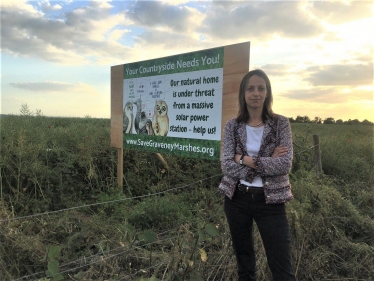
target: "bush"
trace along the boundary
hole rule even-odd
[[[138,204],[134,208],[131,212],[128,217],[128,221],[137,229],[143,230],[148,229],[155,229],[156,231],[160,230],[171,229],[190,219],[191,219],[191,211],[183,203],[179,201],[177,197],[169,195],[165,195],[167,196],[147,198],[143,200]]]
[[[169,280],[236,280],[237,276],[228,227],[223,212],[223,196],[216,191],[222,175],[219,162],[163,155],[170,168],[169,172],[152,154],[136,151],[125,151],[124,172],[124,190],[117,189],[116,177],[117,150],[110,148],[110,123],[109,119],[33,117],[26,115],[1,117],[1,185],[0,218],[2,222],[0,230],[0,276],[6,280],[16,279],[26,275],[33,279],[43,277],[50,264],[58,265],[59,272],[70,269],[69,274],[61,273],[66,280],[100,280],[148,278],[152,276]],[[371,126],[304,124],[292,123],[295,155],[291,178],[295,198],[287,207],[292,232],[292,251],[299,280],[354,280],[370,280],[374,274],[371,266],[374,262],[373,221],[374,196],[372,190],[373,153],[371,140],[372,130]],[[257,229],[254,236],[258,263],[258,280],[271,279],[260,237]],[[312,134],[320,135],[324,176],[316,177],[313,168]],[[5,219],[78,206],[72,210],[11,221]],[[49,249],[61,249],[56,257],[48,257]],[[138,242],[144,237],[153,244],[146,246]]]

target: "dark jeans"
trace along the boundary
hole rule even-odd
[[[295,281],[296,279],[293,272],[290,251],[290,242],[288,221],[286,215],[285,204],[265,204],[264,193],[246,193],[236,190],[234,196],[231,200],[226,197],[224,207],[225,212],[230,229],[234,249],[236,256],[238,267],[239,281],[256,281],[255,269],[256,264],[253,241],[253,220],[255,221],[260,233],[266,253],[268,264],[271,271],[274,281]]]

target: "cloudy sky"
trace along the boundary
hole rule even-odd
[[[374,120],[373,53],[374,1],[179,1],[47,1],[1,0],[1,114],[19,114],[22,104],[27,104],[31,110],[40,109],[45,116],[110,117],[110,66],[162,57],[249,41],[251,42],[250,59],[250,69],[261,68],[269,75],[272,83],[275,111],[288,117],[303,116],[342,119]]]

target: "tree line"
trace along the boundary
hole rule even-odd
[[[348,119],[346,122],[341,119],[334,120],[336,119],[332,117],[328,117],[324,119],[323,119],[319,117],[315,117],[314,119],[310,119],[308,116],[304,116],[298,115],[295,120],[293,117],[289,118],[290,123],[307,123],[326,124],[337,124],[356,125],[373,125],[373,122],[370,121],[366,119],[362,121],[360,121],[357,119]]]
[[[336,119],[332,117],[328,117],[324,119],[323,119],[319,117],[314,117],[314,119],[310,119],[308,116],[304,116],[298,115],[295,120],[293,117],[288,118],[291,124],[292,123],[306,123],[327,124],[335,124],[356,125],[373,125],[374,123],[366,119],[362,121],[360,121],[357,119],[348,119],[346,122],[341,119],[334,120]],[[22,116],[44,116],[44,115],[40,109],[36,109],[36,111],[35,112],[31,111],[28,105],[26,104],[22,104],[21,107],[20,112]],[[87,115],[86,114],[85,118],[91,117]]]

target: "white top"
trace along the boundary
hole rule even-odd
[[[253,156],[257,156],[260,149],[262,137],[263,136],[264,126],[258,127],[253,127],[246,125],[246,131],[247,137],[246,146],[248,155],[252,157]],[[242,180],[240,180],[241,183],[249,186],[258,187],[263,187],[263,183],[261,177],[256,177],[254,178],[252,183]]]

